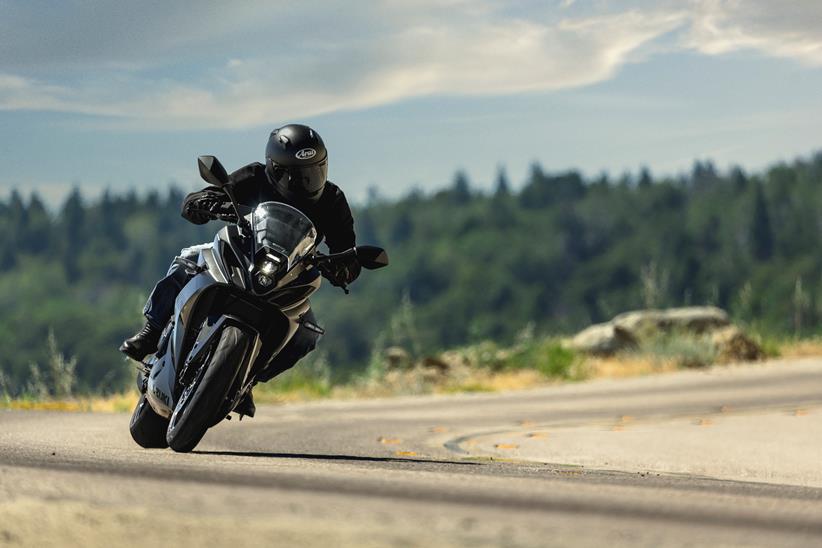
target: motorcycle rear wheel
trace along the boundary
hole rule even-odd
[[[239,369],[239,365],[245,354],[250,342],[250,336],[237,327],[228,326],[223,331],[210,360],[202,366],[191,383],[183,390],[170,420],[166,434],[166,440],[170,448],[178,452],[189,452],[195,448],[212,424],[216,414],[221,410],[222,405]]]
[[[166,433],[169,422],[169,420],[156,413],[152,408],[144,393],[137,404],[131,418],[129,428],[132,437],[137,444],[144,448],[167,448]]]

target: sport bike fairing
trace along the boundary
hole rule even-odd
[[[252,350],[240,366],[241,386],[254,379],[248,375],[257,371],[283,348],[297,330],[301,315],[309,309],[308,297],[321,285],[319,275],[309,276],[301,262],[316,246],[317,231],[309,219],[296,208],[278,202],[264,202],[247,217],[253,230],[253,250],[246,246],[235,225],[224,227],[218,233],[211,247],[201,250],[197,263],[198,272],[185,286],[176,299],[173,325],[166,330],[157,353],[150,363],[151,371],[148,377],[146,396],[153,409],[162,416],[171,417],[176,403],[177,371],[186,364],[197,360],[199,354],[207,350],[226,324],[236,325],[254,336]]]

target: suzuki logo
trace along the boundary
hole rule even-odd
[[[170,402],[170,398],[163,392],[158,388],[155,386],[152,391],[154,396],[164,403],[168,406],[170,405],[169,400]]]

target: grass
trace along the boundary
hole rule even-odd
[[[817,357],[822,355],[822,337],[817,336],[815,337],[802,339],[800,338],[794,338],[788,339],[778,344],[778,351],[777,356],[788,358]]]
[[[629,353],[629,360],[632,353],[641,358],[646,358],[659,364],[672,363],[678,368],[703,368],[715,363],[718,353],[715,347],[708,338],[703,336],[674,332],[654,335],[640,341],[638,349]]]
[[[60,398],[51,397],[37,398],[29,396],[14,398],[7,396],[0,398],[0,408],[11,409],[74,412],[108,412],[112,413],[129,412],[134,408],[140,395],[134,390],[107,396],[64,397]]]
[[[320,354],[316,357],[311,357],[293,368],[283,373],[270,382],[258,385],[254,390],[255,401],[261,403],[277,403],[318,399],[329,397],[332,392],[331,371],[324,354]]]
[[[581,362],[581,356],[572,350],[562,345],[560,341],[552,338],[547,338],[517,347],[507,359],[502,362],[503,369],[534,369],[547,378],[552,378],[566,380],[578,380],[584,376],[583,371],[579,366]]]

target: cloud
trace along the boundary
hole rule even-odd
[[[755,50],[770,56],[792,58],[810,65],[821,66],[822,60],[822,4],[816,0],[796,0],[789,2],[775,2],[771,0],[703,0],[696,3],[690,31],[684,41],[685,45],[706,54],[723,54],[740,50]]]
[[[384,1],[371,3],[271,2],[202,2],[194,10],[183,2],[132,3],[125,14],[110,8],[107,2],[77,2],[70,18],[62,11],[43,17],[44,23],[20,27],[35,9],[20,3],[0,27],[10,38],[0,45],[0,110],[37,110],[71,112],[105,117],[106,123],[145,129],[246,128],[337,111],[372,107],[411,98],[435,95],[501,95],[572,88],[610,79],[623,65],[641,56],[644,47],[663,35],[678,31],[680,47],[716,55],[751,47],[770,55],[796,58],[813,65],[821,62],[819,31],[811,22],[820,20],[822,8],[795,1],[790,8],[762,0],[672,2],[664,6],[609,9],[605,2],[592,7],[566,1],[546,7],[524,3],[518,11],[502,0]],[[63,27],[54,21],[67,17]]]

